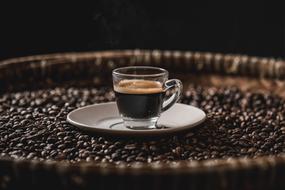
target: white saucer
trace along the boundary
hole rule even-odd
[[[131,129],[124,126],[118,112],[117,106],[115,102],[110,102],[108,103],[96,104],[76,109],[71,112],[67,115],[67,121],[71,124],[76,126],[84,130],[112,135],[127,135],[125,136],[133,135],[148,136],[161,135],[165,134],[174,133],[192,128],[198,125],[203,122],[206,118],[206,114],[202,110],[192,106],[184,104],[177,103],[172,107],[168,110],[162,113],[160,119],[159,117],[158,126],[164,126],[160,129],[135,130]]]

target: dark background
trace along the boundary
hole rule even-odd
[[[283,0],[278,1],[252,0],[232,0],[224,1],[184,0],[180,1],[160,0],[145,1],[141,0],[94,0],[92,1],[77,1],[76,3],[60,1],[56,2],[48,1],[40,1],[31,3],[24,1],[0,3],[0,59],[36,54],[75,51],[94,51],[110,49],[131,49],[135,48],[152,49],[174,49],[198,51],[204,51],[247,54],[256,56],[285,57],[285,4]]]

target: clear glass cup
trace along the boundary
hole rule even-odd
[[[125,126],[131,129],[155,129],[159,116],[160,118],[161,113],[165,111],[175,104],[179,99],[181,95],[183,87],[182,82],[177,79],[172,79],[168,80],[168,71],[164,69],[155,67],[145,66],[131,66],[129,67],[124,67],[115,69],[112,73],[113,79],[113,85],[116,97],[117,106],[120,114],[124,122]],[[167,91],[169,91],[170,89],[173,94],[168,98],[165,97]]]

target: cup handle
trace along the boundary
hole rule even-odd
[[[162,112],[166,111],[167,110],[175,104],[180,98],[183,90],[183,86],[181,81],[177,79],[169,79],[171,80],[167,80],[164,84],[164,90],[165,92],[171,89],[175,88],[175,93],[172,94],[168,99],[163,102],[162,108]]]

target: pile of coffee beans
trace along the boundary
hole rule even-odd
[[[190,86],[185,92],[181,101],[186,104],[190,104],[202,108],[207,114],[207,121],[199,127],[179,135],[153,139],[130,138],[126,139],[100,136],[82,131],[66,122],[66,116],[73,109],[95,103],[113,101],[115,97],[112,89],[108,87],[100,88],[92,88],[62,87],[14,93],[8,93],[0,95],[0,157],[8,157],[16,159],[53,160],[75,162],[81,161],[94,162],[112,162],[116,163],[123,162],[170,162],[174,160],[201,160],[218,158],[241,157],[255,157],[265,155],[277,155],[285,152],[285,101],[281,97],[268,93],[243,92],[235,87],[222,88],[195,86]]]

